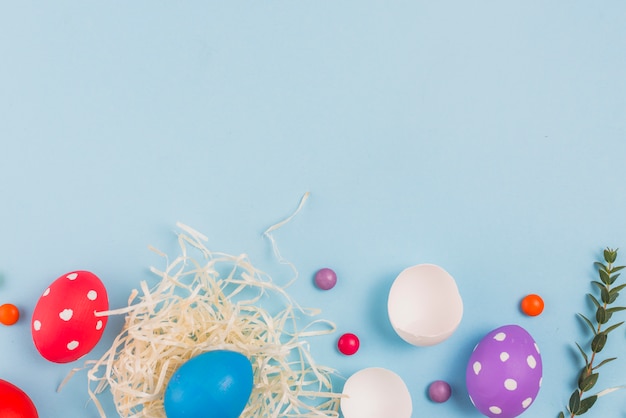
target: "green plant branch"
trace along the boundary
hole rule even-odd
[[[593,335],[590,345],[591,355],[588,355],[577,342],[576,345],[585,364],[579,373],[578,385],[570,397],[567,410],[570,418],[584,414],[592,407],[600,396],[618,389],[614,388],[608,389],[598,394],[585,397],[585,393],[591,390],[597,383],[599,376],[598,369],[609,362],[616,360],[616,357],[607,358],[596,364],[596,358],[606,345],[609,333],[621,326],[625,322],[620,322],[609,326],[608,324],[614,313],[625,310],[626,307],[612,307],[622,289],[626,288],[626,283],[612,287],[619,276],[618,272],[626,266],[614,266],[617,256],[617,249],[606,248],[603,253],[604,263],[600,262],[594,263],[598,270],[600,281],[592,281],[592,284],[600,291],[600,301],[591,293],[587,294],[596,308],[595,323],[584,315],[579,313],[579,316],[590,329]],[[558,418],[565,418],[565,413],[560,411]]]

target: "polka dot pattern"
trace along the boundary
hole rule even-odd
[[[59,313],[59,318],[66,322],[70,321],[73,315],[73,310],[71,309],[65,309]]]
[[[101,337],[107,321],[107,317],[101,316],[96,316],[96,312],[108,311],[108,297],[103,284],[97,276],[87,271],[75,271],[62,276],[53,282],[43,293],[36,305],[33,314],[31,329],[35,346],[43,357],[53,362],[62,363],[74,361],[86,354],[97,344]]]
[[[477,376],[479,374],[481,369],[482,369],[482,366],[480,362],[476,361],[475,363],[474,361],[473,368],[474,372]]]
[[[508,325],[494,330],[486,335],[479,343],[472,354],[468,363],[466,375],[466,382],[471,401],[480,412],[488,417],[511,418],[516,417],[530,407],[537,395],[540,388],[542,375],[542,363],[538,347],[530,335],[522,328],[516,325]]]
[[[490,408],[489,406],[489,410],[492,414],[496,415],[500,415],[502,412],[502,411],[499,407],[495,406],[491,406]]]

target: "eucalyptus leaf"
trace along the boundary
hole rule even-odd
[[[585,365],[588,366],[589,364],[588,356],[587,355],[578,343],[576,343],[576,345],[578,348],[585,362]]]
[[[601,298],[602,302],[606,304],[610,303],[610,296],[611,298],[609,291],[606,287],[602,287],[604,288],[601,288]]]
[[[626,266],[616,266],[611,269],[611,273],[614,273],[619,271],[625,268],[626,268]]]
[[[615,262],[617,254],[617,250],[613,250],[609,248],[606,248],[603,253],[605,261],[610,264]]]
[[[609,293],[612,294],[620,292],[622,289],[626,288],[626,284],[621,284],[623,285],[616,286],[610,289]]]
[[[614,330],[620,326],[625,322],[623,321],[609,327],[605,330],[603,332],[605,335],[609,333]]]
[[[594,387],[597,382],[599,375],[598,373],[593,373],[585,377],[580,381],[579,382],[579,389],[583,392],[584,392],[588,391]]]
[[[612,275],[611,275],[609,279],[609,283],[607,284],[611,285],[615,282],[620,275],[620,273]]]
[[[576,415],[582,415],[588,411],[594,404],[598,398],[597,395],[593,395],[582,400],[580,404],[580,407]]]
[[[614,313],[620,311],[626,310],[626,307],[613,307],[605,309],[610,313]]]
[[[602,269],[608,272],[608,267],[604,264],[600,262],[594,262],[594,264],[598,269]]]
[[[592,281],[591,283],[597,287],[601,290],[606,288],[606,285],[598,281]]]
[[[597,309],[596,314],[596,321],[600,324],[604,324],[608,321],[610,316],[607,312],[605,308],[601,306],[600,305]]]
[[[602,361],[600,363],[593,367],[594,370],[597,369],[606,364],[617,359],[616,357],[611,357],[613,358],[609,358]]]
[[[589,293],[588,295],[590,299],[591,299],[593,303],[596,307],[597,308],[601,307],[601,305],[595,296]]]
[[[599,271],[599,275],[602,282],[607,285],[610,284],[610,276],[605,270],[601,269]]]
[[[580,407],[580,393],[578,389],[574,391],[570,397],[568,407],[569,405],[569,410],[572,414],[576,414],[579,411]]]
[[[598,333],[597,332],[596,328],[588,318],[582,314],[578,313],[579,317],[583,319],[583,321],[587,324],[594,334],[594,335]]]
[[[601,352],[605,345],[607,340],[607,335],[606,330],[605,332],[601,332],[596,334],[593,339],[591,343],[591,348],[594,353],[598,353]]]

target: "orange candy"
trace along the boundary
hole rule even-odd
[[[19,310],[15,305],[11,304],[4,304],[0,306],[0,323],[8,326],[14,324],[18,321],[19,317]]]
[[[544,302],[542,298],[538,295],[534,294],[529,294],[522,299],[521,304],[521,309],[526,315],[531,316],[537,316],[543,312],[544,306]]]

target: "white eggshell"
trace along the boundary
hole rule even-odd
[[[343,391],[343,396],[340,402],[341,410],[345,418],[410,418],[412,413],[412,401],[408,388],[400,376],[389,370],[382,368],[366,368],[355,373],[346,381]]]
[[[408,343],[418,346],[428,346],[437,344],[450,337],[457,328],[461,321],[463,313],[463,303],[454,278],[441,267],[431,264],[420,264],[406,269],[399,274],[391,287],[388,299],[388,313],[391,324],[398,335]]]

